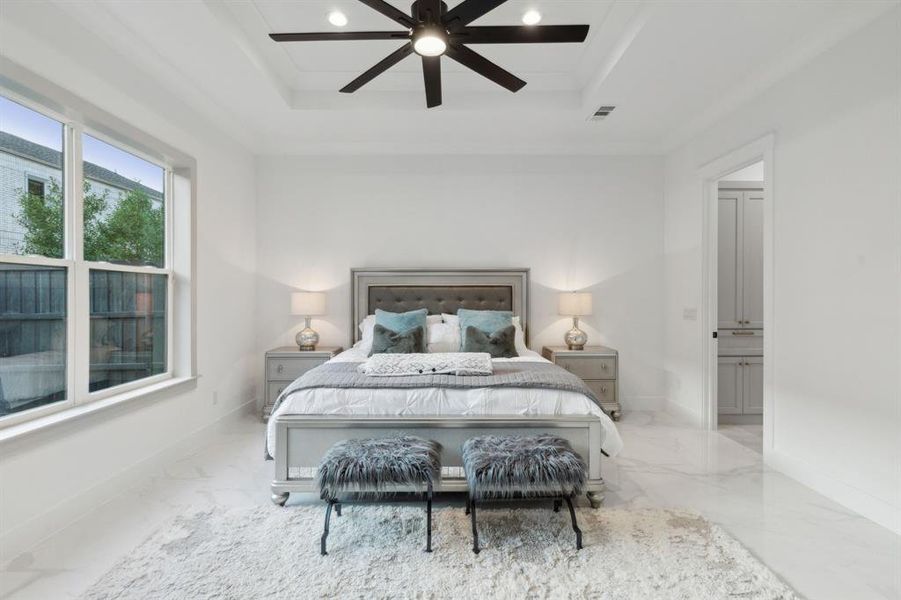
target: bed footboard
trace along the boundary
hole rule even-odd
[[[276,418],[275,476],[271,485],[273,502],[282,506],[292,492],[316,492],[315,473],[320,459],[334,443],[347,439],[415,435],[438,442],[442,447],[442,479],[435,489],[444,492],[466,492],[467,488],[462,468],[461,447],[468,438],[484,435],[532,435],[540,433],[551,433],[567,440],[576,452],[582,456],[588,467],[587,494],[592,506],[598,506],[603,498],[604,482],[601,476],[601,445],[602,425],[596,416],[533,416],[519,415],[407,417],[401,416],[374,417],[319,415],[281,415]]]

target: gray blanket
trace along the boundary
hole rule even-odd
[[[273,408],[273,413],[285,398],[298,391],[317,388],[396,389],[441,388],[467,389],[496,387],[535,388],[574,392],[585,395],[603,410],[598,399],[579,377],[554,364],[540,362],[517,362],[495,363],[493,375],[462,376],[447,374],[428,374],[390,377],[386,376],[375,377],[365,375],[357,370],[358,362],[333,362],[324,364],[309,371],[296,380],[284,390]]]

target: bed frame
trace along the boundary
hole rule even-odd
[[[271,486],[273,502],[283,506],[292,492],[305,493],[316,492],[315,473],[319,460],[334,443],[351,438],[387,437],[402,434],[416,435],[437,441],[442,445],[442,478],[435,490],[446,492],[467,492],[460,452],[463,442],[472,437],[483,435],[522,435],[552,433],[569,441],[575,451],[585,459],[588,467],[587,498],[596,509],[603,500],[604,482],[601,476],[601,445],[602,427],[598,418],[590,415],[560,416],[496,415],[488,416],[386,416],[281,415],[275,418],[276,437],[275,476]],[[510,310],[521,317],[526,339],[529,334],[529,269],[351,269],[351,319],[354,343],[360,338],[358,324],[377,308],[399,312],[426,307],[430,314],[453,313],[459,308]]]

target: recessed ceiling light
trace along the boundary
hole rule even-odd
[[[348,21],[347,17],[341,12],[336,10],[329,13],[328,17],[328,21],[333,25],[337,27],[343,27],[347,25]]]
[[[541,13],[536,10],[530,10],[523,14],[522,21],[525,25],[536,25],[541,21],[542,17]]]

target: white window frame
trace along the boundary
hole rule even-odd
[[[30,173],[26,171],[25,174],[25,191],[30,194],[29,186],[32,181],[36,181],[40,182],[44,186],[44,190],[42,194],[43,197],[46,197],[46,184],[50,182],[46,177]]]
[[[31,255],[0,254],[0,263],[66,268],[66,399],[0,417],[0,431],[30,421],[104,400],[111,400],[118,396],[130,396],[143,388],[155,388],[175,377],[175,343],[174,326],[176,274],[174,268],[174,222],[173,211],[174,167],[133,147],[128,144],[5,88],[0,88],[0,94],[17,103],[62,124],[63,136],[64,238],[63,259]],[[164,267],[122,265],[105,262],[84,260],[83,245],[83,168],[82,137],[84,133],[164,169]],[[167,275],[166,322],[166,372],[96,391],[90,392],[90,270]]]

